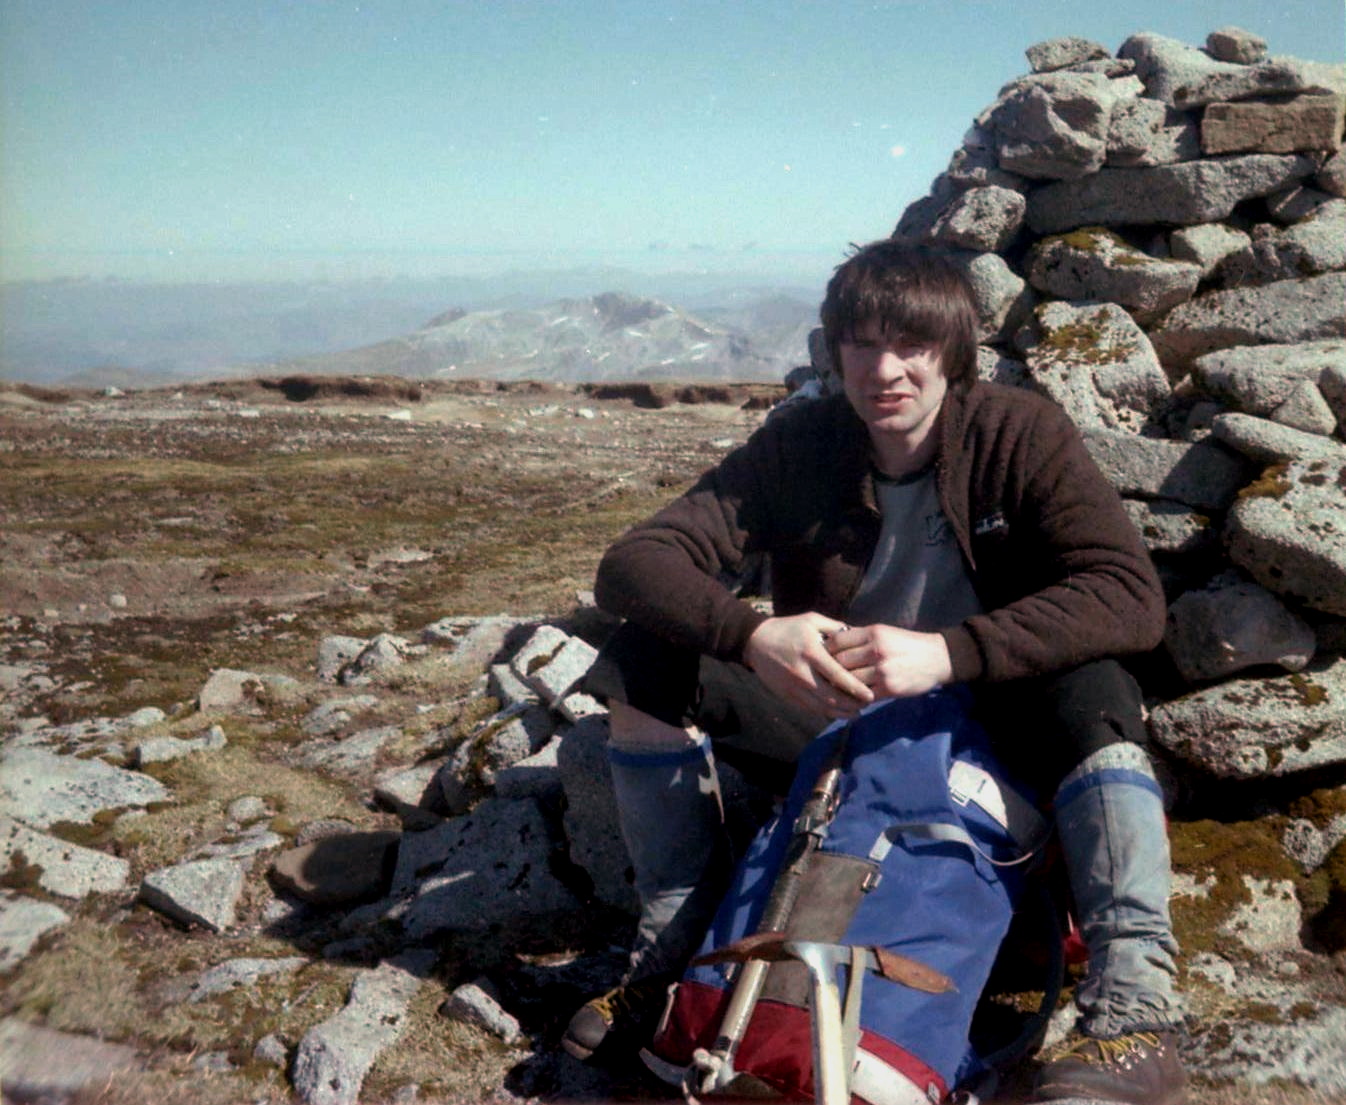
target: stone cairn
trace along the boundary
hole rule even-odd
[[[1117,53],[1075,38],[1030,47],[1031,73],[1001,90],[925,197],[904,212],[894,235],[954,249],[974,280],[983,321],[982,376],[1045,393],[1070,412],[1129,509],[1166,581],[1172,611],[1164,647],[1146,676],[1152,741],[1172,798],[1178,932],[1189,1018],[1188,1065],[1216,1079],[1294,1082],[1325,1094],[1346,1094],[1346,659],[1346,161],[1342,154],[1344,69],[1268,56],[1261,40],[1233,28],[1211,34],[1203,51],[1149,33],[1132,36]],[[534,1091],[573,1097],[603,1092],[555,1054],[554,1041],[520,1032],[539,1009],[516,984],[522,970],[541,992],[569,970],[579,992],[615,981],[621,955],[583,957],[569,966],[515,968],[503,993],[495,974],[519,939],[577,931],[636,906],[606,774],[606,711],[576,689],[609,622],[583,604],[570,619],[448,618],[406,636],[329,637],[317,647],[316,679],[243,671],[214,671],[186,719],[156,709],[58,726],[30,718],[0,748],[0,971],[13,970],[90,895],[125,895],[199,932],[330,932],[322,957],[357,962],[346,1006],[293,1038],[239,1039],[234,1046],[284,1070],[303,1102],[352,1104],[377,1056],[397,1040],[416,993],[447,952],[464,979],[442,1012],[493,1034],[543,1072]],[[127,860],[51,831],[174,800],[167,787],[139,768],[184,756],[220,755],[230,727],[292,708],[300,737],[286,761],[347,783],[399,818],[403,831],[358,832],[333,821],[290,826],[256,794],[233,797],[224,836],[134,880]],[[0,1020],[5,1093],[56,1096],[146,1061],[134,1046],[64,1034],[12,1017]],[[464,736],[389,722],[406,671],[442,663],[481,673],[467,699],[490,715]],[[194,1002],[291,977],[312,960],[304,955],[224,960],[163,984],[163,1001]],[[812,361],[794,380],[798,397],[836,388],[816,333]],[[231,1067],[225,1052],[199,1057],[211,1074]],[[731,809],[752,797],[730,773]],[[1064,1008],[1052,1035],[1070,1028]]]

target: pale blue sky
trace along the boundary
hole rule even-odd
[[[1007,80],[1028,70],[1023,49],[1045,38],[1074,33],[1116,49],[1130,33],[1148,29],[1200,46],[1211,29],[1233,23],[1264,35],[1275,53],[1340,62],[1346,37],[1342,0],[1142,0],[1094,7],[1075,0],[703,3],[684,0],[456,3],[451,0],[0,0],[0,276],[18,278],[87,275],[173,281],[431,273],[607,262],[662,267],[826,271],[852,242],[883,236],[947,161],[974,116]]]

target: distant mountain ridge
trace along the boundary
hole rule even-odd
[[[265,367],[269,371],[351,375],[393,375],[416,378],[476,377],[494,379],[542,379],[568,383],[663,379],[780,380],[790,368],[807,361],[807,335],[815,320],[814,307],[785,297],[718,311],[714,319],[697,316],[661,301],[614,291],[581,298],[566,298],[537,307],[443,312],[412,333],[348,350],[287,360]]]
[[[0,378],[54,386],[142,388],[266,373],[298,360],[373,348],[391,341],[404,359],[409,337],[449,325],[471,314],[503,316],[494,326],[525,325],[529,313],[581,300],[607,318],[621,316],[629,326],[673,330],[663,316],[680,311],[723,343],[725,353],[712,358],[703,350],[684,365],[690,375],[752,373],[775,380],[803,359],[807,333],[817,316],[814,287],[709,274],[644,274],[630,270],[578,270],[508,274],[496,277],[317,283],[154,285],[101,281],[0,284]],[[651,365],[682,355],[681,343],[665,335],[668,348],[639,351],[633,339],[603,360],[603,379],[619,375],[620,356],[637,353]],[[634,318],[621,314],[634,302],[633,310],[648,317]],[[430,372],[442,364],[436,357],[425,356]],[[482,358],[501,368],[501,359],[482,352]],[[545,364],[528,364],[529,371],[547,372]],[[760,361],[743,358],[744,344]],[[487,329],[484,317],[467,325]],[[696,335],[686,345],[709,340]],[[412,345],[434,344],[420,337]],[[354,358],[377,363],[378,356]]]

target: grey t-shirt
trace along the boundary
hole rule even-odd
[[[966,566],[951,527],[939,504],[933,467],[898,479],[875,478],[876,494],[883,519],[878,543],[848,612],[846,620],[856,625],[884,624],[921,631],[932,631],[954,625],[982,610],[967,573]]]

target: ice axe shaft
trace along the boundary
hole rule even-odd
[[[797,819],[782,867],[774,883],[758,928],[758,935],[779,934],[788,922],[800,892],[810,856],[819,846],[835,810],[849,731],[849,725],[840,734],[835,748],[820,769],[812,790]],[[737,978],[712,1052],[717,1058],[716,1069],[707,1072],[701,1088],[704,1093],[722,1087],[733,1074],[733,1057],[742,1041],[764,985],[769,962],[754,958],[746,960]]]

